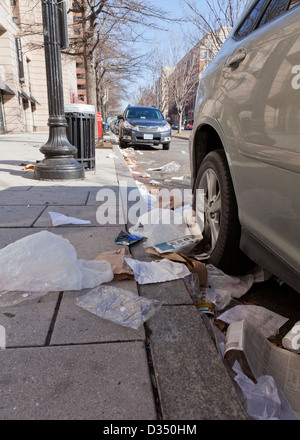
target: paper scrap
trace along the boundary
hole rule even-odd
[[[91,224],[91,221],[87,220],[82,220],[77,218],[71,217],[66,216],[60,213],[53,212],[49,211],[49,214],[51,218],[52,224],[54,226],[56,226],[68,224],[73,224],[82,225]]]

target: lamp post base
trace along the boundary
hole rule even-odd
[[[84,167],[72,157],[68,156],[64,157],[60,156],[45,159],[35,165],[34,175],[34,179],[39,180],[83,180],[85,176]]]

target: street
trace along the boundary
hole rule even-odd
[[[134,146],[136,152],[134,158],[137,163],[137,167],[133,169],[132,177],[146,185],[149,191],[156,188],[160,189],[165,188],[169,190],[175,189],[179,189],[183,190],[191,188],[190,170],[188,148],[188,139],[172,138],[170,150],[164,151],[161,146]],[[282,338],[289,330],[291,326],[291,321],[296,322],[299,320],[300,312],[300,295],[295,291],[285,284],[281,285],[276,279],[271,279],[262,283],[254,284],[252,288],[243,297],[239,299],[239,303],[260,305],[281,315],[290,319],[287,323],[280,328],[278,333],[274,338],[273,342],[280,346]],[[148,169],[160,167],[173,161],[181,166],[176,172],[152,171]],[[143,173],[147,173],[151,177],[142,177],[134,172],[138,172]],[[159,181],[161,185],[155,184],[150,184],[151,180]],[[183,135],[190,134],[190,131],[184,131]],[[238,302],[234,300],[233,305]]]

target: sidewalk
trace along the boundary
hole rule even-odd
[[[115,324],[82,309],[75,304],[75,299],[87,291],[52,292],[38,299],[32,299],[13,306],[0,308],[0,324],[6,330],[6,349],[0,351],[1,364],[0,383],[0,420],[142,420],[151,421],[164,420],[238,420],[247,418],[222,361],[197,310],[194,306],[182,280],[157,284],[137,285],[133,279],[108,283],[138,293],[142,296],[163,301],[163,306],[146,323],[137,330]],[[44,158],[38,149],[47,141],[48,133],[36,133],[25,135],[0,135],[0,249],[21,238],[45,229],[68,239],[75,248],[79,259],[94,260],[99,253],[119,248],[114,239],[126,225],[119,224],[114,226],[100,225],[95,218],[100,203],[95,198],[100,188],[109,187],[119,196],[119,182],[126,180],[129,186],[136,186],[121,153],[116,145],[111,149],[96,149],[96,171],[86,171],[85,181],[35,181],[31,170],[25,172],[24,165]],[[49,210],[90,221],[92,225],[84,226],[73,225],[53,227],[50,220]],[[140,243],[130,247],[134,258],[151,261]]]

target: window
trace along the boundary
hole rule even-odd
[[[299,5],[300,4],[300,0],[291,0],[290,2],[289,9],[295,8],[294,7]]]
[[[77,73],[77,79],[85,79],[85,74],[83,73]]]
[[[15,0],[10,0],[11,7],[12,6],[16,6],[17,1]]]
[[[259,27],[265,24],[274,18],[282,14],[287,8],[289,1],[287,0],[273,0],[269,3],[268,7],[259,23]]]
[[[84,63],[82,62],[76,62],[76,68],[84,68]]]
[[[78,84],[78,86],[77,86],[79,90],[85,90],[86,89],[86,85],[84,84]]]
[[[13,22],[18,25],[19,23],[18,17],[12,17]]]
[[[78,101],[84,101],[84,95],[78,95]]]
[[[262,13],[265,9],[269,1],[270,0],[259,0],[246,18],[236,32],[235,35],[237,38],[241,38],[245,37],[254,30],[255,26],[259,19]]]

